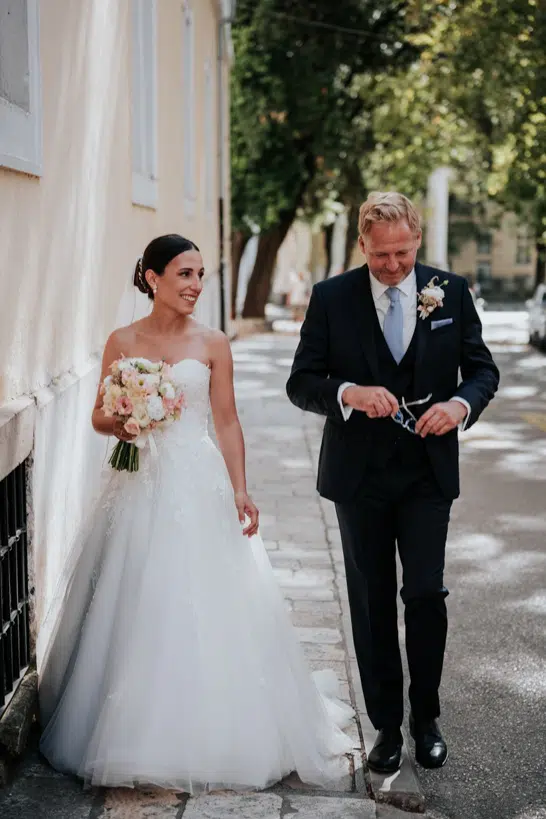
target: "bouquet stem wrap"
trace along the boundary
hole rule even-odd
[[[113,468],[119,471],[137,472],[139,468],[139,450],[137,446],[128,442],[122,441],[118,441],[108,462]]]

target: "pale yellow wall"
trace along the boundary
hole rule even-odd
[[[532,279],[534,275],[536,260],[536,252],[533,246],[529,264],[517,264],[516,259],[518,228],[518,220],[514,214],[508,213],[503,215],[498,228],[491,231],[492,236],[491,255],[478,254],[478,244],[473,240],[466,242],[460,249],[459,253],[452,257],[452,267],[455,272],[461,274],[475,273],[479,261],[490,261],[492,278],[511,278],[515,276],[526,276]]]
[[[207,268],[213,273],[218,263],[217,208],[206,214],[201,187],[204,139],[203,113],[204,61],[209,57],[216,85],[217,5],[211,0],[192,0],[196,25],[195,46],[196,109],[192,123],[182,122],[184,91],[181,52],[181,3],[176,0],[158,0],[158,155],[159,201],[156,211],[132,205],[131,136],[131,0],[89,0],[84,4],[67,0],[42,0],[40,12],[43,124],[43,175],[37,178],[0,168],[0,401],[33,391],[87,359],[92,352],[100,350],[114,323],[122,292],[147,241],[161,233],[175,231],[189,236],[202,248]],[[190,127],[196,128],[198,204],[191,218],[184,212],[183,157],[185,135]]]

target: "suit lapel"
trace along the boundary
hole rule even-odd
[[[354,289],[354,297],[351,306],[355,323],[355,328],[365,356],[375,381],[379,383],[380,378],[374,329],[377,322],[377,316],[369,279],[369,272],[367,264],[359,269],[359,275],[355,278]]]
[[[420,392],[423,379],[423,372],[422,365],[426,349],[431,333],[431,323],[430,318],[421,319],[417,311],[417,300],[415,307],[417,317],[416,322],[416,351],[414,373],[414,381],[416,394]],[[427,284],[430,278],[430,271],[418,262],[415,266],[417,292],[417,296]]]

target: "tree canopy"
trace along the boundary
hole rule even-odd
[[[265,303],[261,294],[265,287],[259,280],[271,278],[276,251],[317,176],[330,171],[353,154],[357,120],[368,104],[355,91],[355,78],[366,71],[379,71],[393,65],[408,64],[416,55],[416,48],[407,41],[407,4],[388,0],[318,0],[305,4],[290,0],[239,0],[234,30],[235,62],[232,76],[232,217],[234,231],[246,234],[259,228],[266,258],[259,257],[249,286],[245,313],[262,316]]]

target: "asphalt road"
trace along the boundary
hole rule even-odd
[[[445,768],[438,772],[418,771],[427,802],[427,815],[436,819],[546,819],[546,356],[523,346],[493,344],[493,353],[501,371],[501,385],[498,395],[478,424],[461,437],[462,496],[453,506],[447,557],[448,608],[450,625],[442,691],[443,710],[441,723],[452,754]],[[504,337],[497,325],[494,337]]]

